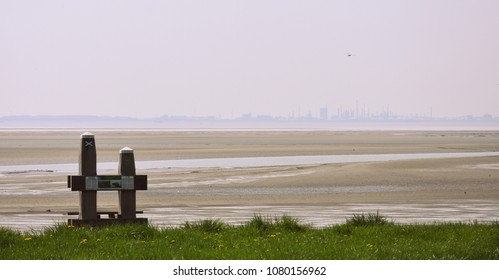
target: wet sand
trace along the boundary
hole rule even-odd
[[[137,208],[144,211],[143,217],[148,217],[153,224],[169,226],[191,220],[220,218],[230,223],[240,223],[248,220],[255,214],[270,216],[290,215],[317,226],[341,222],[354,213],[378,211],[398,222],[463,221],[486,221],[499,220],[499,156],[462,158],[403,160],[399,161],[231,168],[169,168],[137,170],[138,174],[148,174],[149,189],[137,193]],[[119,150],[126,146],[135,149],[135,161],[240,157],[420,153],[487,152],[499,150],[499,132],[493,131],[397,131],[332,132],[328,131],[116,131],[95,130],[98,162],[117,161]],[[62,172],[51,170],[35,170],[18,172],[14,171],[0,173],[0,225],[19,229],[40,228],[68,218],[64,213],[78,210],[78,193],[70,191],[66,186],[66,175],[76,175],[78,171]],[[78,163],[79,138],[82,131],[0,131],[0,166],[12,165]],[[98,210],[118,210],[117,194],[113,192],[98,193]],[[112,170],[98,170],[101,175],[117,172]]]

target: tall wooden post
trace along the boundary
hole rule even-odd
[[[81,135],[81,143],[79,161],[79,175],[84,176],[97,176],[97,171],[96,148],[94,135],[87,132]],[[97,190],[84,190],[79,192],[80,204],[79,219],[86,220],[97,220]]]
[[[136,219],[136,189],[132,190],[122,190],[118,191],[120,212],[122,219]],[[133,149],[126,147],[120,150],[119,168],[119,174],[123,176],[135,176],[136,174],[134,155]]]

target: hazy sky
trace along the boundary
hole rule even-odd
[[[46,1],[0,0],[0,115],[46,115],[87,114],[144,117],[167,115],[220,115],[224,117],[238,116],[244,113],[282,115],[293,113],[318,115],[319,108],[327,106],[333,114],[341,104],[344,108],[355,108],[357,102],[376,112],[388,105],[397,114],[429,114],[432,107],[434,116],[482,115],[486,113],[499,115],[499,0],[395,0],[359,1],[307,0],[189,1],[185,0],[113,1]]]

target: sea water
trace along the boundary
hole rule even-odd
[[[141,170],[171,168],[235,168],[281,166],[310,165],[373,162],[377,162],[401,160],[426,159],[462,158],[469,157],[478,157],[499,156],[499,152],[462,152],[460,153],[422,153],[400,154],[374,154],[352,155],[325,155],[291,156],[257,157],[214,158],[194,159],[167,160],[151,161],[136,161],[136,169]],[[0,166],[0,173],[13,172],[42,171],[64,172],[78,171],[78,164],[42,164],[40,165],[18,165]],[[114,162],[104,162],[102,163],[97,163],[97,168],[101,170],[118,170],[118,163]]]

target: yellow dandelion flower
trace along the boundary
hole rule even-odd
[[[76,226],[72,225],[68,225],[67,228],[74,228]]]
[[[176,240],[171,240],[170,242],[171,244],[175,244],[176,242]]]
[[[82,239],[80,242],[80,244],[85,244],[89,241],[86,239]]]
[[[32,237],[26,237],[22,240],[27,241],[33,240],[32,239]]]

